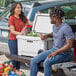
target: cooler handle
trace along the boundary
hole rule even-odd
[[[29,40],[26,41],[32,43],[34,42],[30,40]]]

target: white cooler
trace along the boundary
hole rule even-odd
[[[36,56],[38,53],[39,52],[42,50],[44,51],[50,49],[52,44],[52,43],[51,39],[47,40],[41,40],[40,37],[36,37],[26,36],[17,36],[18,42],[18,55],[22,55],[31,56]]]
[[[18,43],[18,55],[32,56],[36,56],[40,51],[45,51],[51,48],[52,46],[52,38],[50,38],[46,40],[41,40],[41,38],[39,37],[26,36],[22,35],[18,35],[17,37]],[[34,21],[32,30],[34,30],[39,33],[43,33],[47,34],[51,32],[52,32],[52,26],[54,25],[50,24],[50,19],[48,14],[38,14],[37,16],[36,14]]]

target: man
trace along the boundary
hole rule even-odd
[[[31,76],[37,76],[38,68],[38,64],[43,61],[44,63],[44,76],[51,76],[51,66],[54,64],[68,61],[69,59],[70,61],[71,55],[71,49],[73,41],[74,36],[71,28],[69,25],[63,22],[62,23],[63,16],[64,18],[64,14],[63,10],[60,9],[60,8],[56,8],[52,10],[50,14],[51,23],[56,25],[53,26],[53,33],[46,35],[42,37],[43,40],[48,38],[49,37],[53,37],[53,48],[44,52],[41,53],[37,56],[31,60],[30,75]]]

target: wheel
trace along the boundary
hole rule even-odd
[[[40,49],[38,52],[38,54],[42,53],[44,50]]]

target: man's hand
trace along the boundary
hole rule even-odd
[[[57,52],[56,51],[52,53],[48,55],[49,56],[47,57],[53,59],[51,58],[55,59],[54,58],[57,54]]]
[[[42,40],[46,40],[47,39],[47,35],[45,35],[41,37]]]
[[[53,37],[53,33],[51,32],[50,34],[44,35],[40,38],[43,40],[45,40],[49,37]]]

